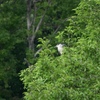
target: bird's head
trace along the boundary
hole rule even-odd
[[[58,51],[61,55],[63,51],[63,48],[64,44],[57,44],[56,46],[58,50]]]

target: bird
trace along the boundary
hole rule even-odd
[[[63,51],[63,48],[64,44],[57,44],[56,46],[59,53],[62,55]]]

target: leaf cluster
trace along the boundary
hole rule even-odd
[[[28,68],[22,71],[20,77],[21,75],[21,79],[24,83],[25,87],[27,90],[25,93],[25,100],[76,100],[99,100],[100,98],[100,70],[100,43],[99,45],[100,39],[100,19],[99,21],[100,2],[97,0],[88,0],[86,3],[86,0],[82,0],[80,4],[76,9],[76,16],[73,16],[70,20],[70,25],[64,31],[60,32],[56,38],[59,42],[64,40],[64,44],[65,42],[67,44],[65,48],[64,49],[63,54],[59,56],[55,56],[56,51],[54,47],[49,43],[47,42],[50,40],[44,40],[40,39],[42,43],[41,44],[42,48],[43,48],[39,55],[39,57],[36,63]]]

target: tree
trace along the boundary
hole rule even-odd
[[[73,14],[74,14],[74,11],[72,11],[73,7],[74,9],[80,1],[80,0],[75,1],[73,0],[73,3],[70,3],[70,0],[64,1],[66,0],[51,0],[53,1],[49,0],[27,0],[27,27],[28,33],[27,31],[28,38],[27,38],[28,40],[29,52],[31,51],[31,56],[33,51],[33,55],[35,53],[37,44],[38,44],[37,42],[38,38],[43,37],[45,36],[50,38],[51,39],[53,38],[55,34],[65,26],[64,22],[68,20],[69,17]],[[29,62],[32,62],[29,60],[28,58]],[[31,57],[26,57],[29,58]]]
[[[37,62],[33,65],[26,69],[21,72],[21,80],[23,81],[24,85],[27,90],[25,93],[25,97],[23,97],[27,100],[55,100],[99,100],[100,98],[100,89],[99,91],[100,85],[100,43],[99,45],[100,39],[100,30],[99,25],[100,27],[100,19],[99,21],[100,12],[99,14],[100,8],[100,1],[98,0],[82,0],[78,7],[75,9],[76,13],[75,17],[74,15],[69,21],[70,21],[70,25],[61,32],[59,32],[58,37],[57,35],[55,39],[59,41],[57,42],[63,41],[67,44],[65,49],[64,47],[63,54],[59,56],[55,56],[56,52],[56,51],[48,39],[42,40],[44,39],[40,39],[41,43],[39,46],[43,48],[39,55]]]
[[[22,87],[23,89],[22,83],[19,79],[19,78],[18,74],[21,69],[25,68],[24,64],[23,66],[23,60],[25,56],[26,40],[26,34],[25,30],[26,26],[25,17],[25,3],[23,6],[22,3],[24,2],[20,1],[6,0],[2,0],[2,2],[0,1],[0,34],[0,100],[1,98],[1,97],[6,99],[8,100],[13,98],[11,97],[17,96],[21,97],[22,95],[21,91],[22,92],[23,91]],[[23,44],[23,48],[22,46]],[[19,89],[18,87],[19,85]]]
[[[17,1],[11,0],[0,0],[0,46],[0,99],[3,98],[10,100],[17,97],[22,97],[23,87],[23,86],[20,80],[19,79],[19,74],[17,73],[21,72],[19,71],[27,67],[26,63],[27,65],[35,63],[33,61],[38,59],[33,57],[33,52],[34,54],[37,48],[35,47],[40,43],[37,41],[39,37],[46,37],[50,39],[54,38],[54,37],[58,31],[63,29],[65,27],[65,23],[64,22],[75,12],[71,10],[76,7],[80,0],[74,1],[76,0],[72,0],[73,3],[72,4],[70,0],[65,1],[65,0],[40,0],[15,0]],[[24,62],[25,64],[22,63]],[[27,18],[27,22],[26,20]]]

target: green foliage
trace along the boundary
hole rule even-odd
[[[44,2],[38,3],[37,4],[37,8],[40,8],[38,12],[36,12],[37,14],[37,19],[35,23],[37,24],[44,12],[45,10],[46,12],[45,17],[44,17],[42,25],[40,28],[40,31],[39,29],[38,33],[36,37],[38,41],[38,38],[46,36],[45,37],[51,38],[50,39],[54,37],[54,36],[57,32],[62,30],[64,29],[67,24],[68,26],[67,19],[73,15],[74,15],[75,11],[72,9],[76,8],[80,1],[81,0],[70,0],[72,1],[68,0],[67,1],[63,0],[59,0],[59,1],[57,0],[49,1],[49,5],[47,0],[42,1]]]
[[[25,16],[24,18],[25,12],[25,6],[22,5],[23,2],[19,1],[8,0],[4,0],[1,2],[0,0],[0,97],[7,99],[7,100],[11,100],[12,96],[16,95],[19,96],[21,94],[20,91],[22,92],[21,87],[20,88],[20,89],[16,87],[16,85],[19,86],[19,84],[21,85],[21,83],[19,79],[18,80],[19,75],[18,77],[19,70],[21,70],[23,66],[22,64],[23,62],[23,56],[25,56],[25,44],[26,35],[25,28],[26,26],[24,22]],[[17,92],[15,92],[16,88],[17,88]],[[13,84],[10,83],[12,82]],[[16,79],[16,83],[15,81]],[[0,99],[1,100],[1,98]]]
[[[33,51],[27,50],[28,42],[27,38],[29,34],[25,34],[27,33],[32,33],[32,30],[29,32],[26,29],[26,12],[27,14],[26,7],[26,0],[0,0],[0,89],[1,87],[0,94],[0,100],[2,96],[2,98],[4,98],[8,100],[10,99],[11,100],[13,99],[12,96],[14,97],[15,96],[14,100],[15,99],[19,96],[20,98],[22,95],[23,87],[19,79],[18,73],[19,73],[21,69],[26,68],[26,67],[27,66],[23,65],[24,59],[25,57],[32,65],[38,59],[34,58],[33,60]],[[70,0],[65,1],[65,0],[42,0],[42,2],[37,2],[35,6],[37,6],[36,9],[36,18],[35,17],[33,8],[35,7],[33,5],[32,8],[32,14],[31,18],[33,15],[35,20],[32,26],[33,28],[33,25],[35,29],[39,22],[45,10],[46,10],[45,17],[39,30],[36,35],[35,41],[34,41],[36,46],[38,44],[37,40],[39,37],[43,37],[45,36],[51,38],[55,36],[52,34],[57,32],[59,30],[63,29],[64,25],[69,23],[64,23],[65,19],[75,13],[71,10],[76,7],[80,0],[75,1],[75,0],[70,1]],[[60,27],[56,32],[54,31],[59,27],[60,25]],[[49,1],[50,5],[48,3]]]
[[[58,37],[57,35],[56,40],[59,42],[63,41],[67,44],[65,48],[64,49],[63,54],[59,56],[55,56],[56,51],[54,47],[50,44],[49,40],[45,39],[45,40],[40,39],[41,43],[42,44],[38,46],[42,46],[42,50],[39,55],[39,57],[36,63],[28,68],[22,71],[20,77],[21,75],[21,80],[23,81],[24,85],[27,90],[25,93],[25,100],[99,100],[100,98],[100,43],[100,16],[100,1],[96,0],[82,0],[82,1],[79,5],[75,10],[76,12],[76,16],[73,16],[71,20],[70,21],[70,25],[63,32],[59,32]]]

